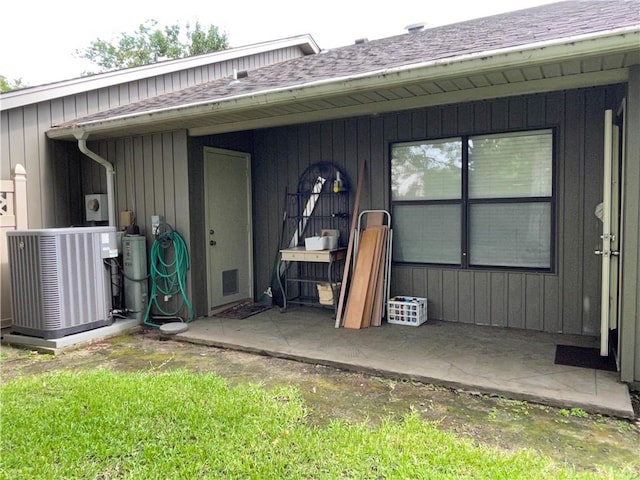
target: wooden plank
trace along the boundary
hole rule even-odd
[[[373,311],[371,317],[371,326],[378,327],[382,324],[382,316],[384,315],[385,277],[387,265],[387,243],[389,236],[389,229],[385,226],[382,231],[382,236],[380,240],[380,264],[378,268],[378,274],[376,280],[375,293],[373,307]]]
[[[507,326],[508,310],[507,277],[507,273],[503,272],[490,272],[490,301],[491,325],[503,327]]]
[[[640,266],[640,212],[640,189],[636,188],[640,182],[640,164],[637,160],[637,153],[636,160],[632,162],[629,156],[625,163],[625,173],[627,185],[635,188],[625,188],[623,247],[624,251],[621,257],[621,263],[624,287],[621,300],[621,321],[626,323],[623,334],[620,339],[622,352],[620,366],[621,381],[625,382],[640,381],[640,277],[638,273]],[[640,152],[640,136],[632,133],[640,131],[640,109],[628,107],[640,105],[640,93],[637,88],[640,84],[640,68],[636,66],[630,68],[629,88],[624,120],[626,132],[627,152]]]
[[[372,273],[371,269],[374,259],[375,251],[378,239],[378,234],[376,230],[371,229],[362,231],[361,238],[355,264],[354,273],[344,317],[344,327],[357,329],[361,328],[367,301],[367,294]]]
[[[477,325],[491,325],[490,304],[490,272],[474,272],[473,278],[474,300],[474,323]]]
[[[508,129],[522,129],[526,128],[526,117],[527,113],[526,102],[523,97],[513,97],[508,100]]]
[[[558,276],[552,275],[544,275],[543,306],[543,330],[552,333],[561,333],[560,311],[559,298],[560,298],[559,287],[559,281]]]
[[[584,239],[582,237],[583,226],[580,220],[583,218],[581,200],[583,196],[582,181],[584,174],[582,162],[583,150],[584,128],[583,122],[572,121],[577,118],[583,118],[584,106],[584,93],[580,91],[571,91],[566,94],[565,123],[565,148],[561,155],[563,161],[559,162],[564,171],[563,182],[559,187],[560,197],[559,208],[563,210],[558,239],[562,253],[562,262],[559,266],[563,282],[560,288],[562,293],[561,306],[562,332],[570,334],[582,334],[582,322],[583,300],[582,293],[583,267],[581,263]]]
[[[385,227],[381,226],[375,226],[368,229],[374,231],[376,234],[376,242],[371,267],[369,282],[363,315],[361,326],[363,328],[369,327],[371,324],[375,303],[376,305],[377,286],[381,264],[381,253]]]
[[[384,297],[384,284],[386,265],[386,259],[388,227],[385,227],[383,235],[380,253],[380,258],[381,264],[377,271],[377,276],[375,280],[373,300],[373,310],[371,316],[370,326],[380,326],[383,314]],[[384,226],[387,217],[384,211],[369,211],[364,216],[365,224],[366,228],[380,226]]]
[[[142,137],[134,137],[131,150],[130,162],[132,166],[132,176],[131,185],[135,186],[132,192],[133,199],[132,200],[134,214],[138,224],[151,242],[153,241],[151,234],[151,227],[149,223],[150,217],[154,212],[148,212],[145,208],[144,196],[145,186],[145,173],[142,155],[143,154]]]
[[[113,141],[114,145],[115,155],[112,161],[115,171],[119,173],[114,176],[114,180],[115,196],[114,205],[117,213],[127,210],[126,205],[126,200],[127,190],[126,185],[127,175],[124,160],[124,143],[122,138],[118,140]],[[121,226],[118,213],[118,219],[117,224],[119,230]]]
[[[380,256],[381,264],[378,273],[375,302],[371,322],[371,326],[381,326],[383,315],[384,317],[385,289],[385,276],[387,264],[387,254],[388,238],[389,232],[387,227],[383,231],[383,235]]]
[[[412,267],[406,266],[392,266],[393,274],[391,280],[391,291],[395,294],[402,294],[402,292],[411,292],[411,277]]]
[[[447,292],[443,295],[442,312],[442,320],[457,322],[459,321],[458,314],[458,304],[457,300],[458,296],[458,287],[457,276],[458,272],[453,270],[442,270],[442,286],[443,292]]]
[[[364,218],[366,222],[364,227],[368,228],[372,226],[377,226],[384,225],[385,217],[384,212],[380,211],[370,211],[372,212],[367,212]]]
[[[525,329],[543,331],[542,312],[544,307],[543,304],[543,293],[542,276],[535,274],[534,274],[524,276],[525,286],[525,307],[524,311]]]
[[[180,214],[176,212],[176,202],[171,200],[171,196],[170,192],[173,192],[175,188],[175,177],[174,172],[176,168],[187,168],[186,162],[181,165],[180,159],[174,159],[172,154],[174,146],[173,142],[173,138],[171,134],[165,133],[162,135],[161,146],[162,152],[160,156],[163,166],[162,168],[164,173],[162,177],[163,181],[162,187],[166,198],[164,210],[165,217],[169,223],[176,224],[176,217]],[[203,196],[203,191],[199,188],[198,193],[201,199]],[[204,200],[201,200],[203,203],[204,206]]]
[[[507,326],[515,328],[525,328],[524,313],[524,275],[517,273],[507,273],[508,305],[508,309]]]
[[[474,272],[466,271],[460,271],[457,276],[458,286],[458,322],[473,324],[474,322],[475,298],[473,279]]]
[[[347,284],[349,279],[351,260],[353,255],[354,239],[357,223],[357,218],[359,209],[359,205],[366,161],[362,159],[359,170],[351,224],[350,229],[350,233],[347,250],[339,298],[336,314],[335,328],[340,328],[342,321],[342,313],[344,308],[347,288],[348,288]]]
[[[154,210],[161,213],[165,222],[175,226],[174,216],[172,214],[168,215],[165,200],[171,204],[170,196],[166,194],[164,189],[165,183],[164,184],[165,171],[168,173],[172,170],[165,170],[164,160],[163,155],[163,135],[159,134],[155,134],[151,136],[151,149],[154,166],[153,164],[152,176],[154,187],[152,192],[153,198]],[[176,162],[179,162],[179,159],[172,159]]]
[[[427,270],[427,296],[429,303],[429,317],[435,319],[442,319],[442,300],[443,296],[442,283],[442,270],[431,268]]]
[[[370,137],[369,172],[385,172],[389,168],[385,162],[386,152],[388,148],[383,138],[384,126],[383,119],[383,115],[372,117],[370,123]],[[368,176],[371,195],[369,204],[371,209],[379,209],[384,207],[389,204],[384,203],[384,192],[392,190],[386,183],[388,175],[380,174]]]

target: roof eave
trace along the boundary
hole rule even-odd
[[[640,28],[636,26],[602,33],[578,36],[502,49],[464,55],[380,70],[357,75],[352,75],[222,98],[215,100],[80,123],[64,128],[53,128],[46,133],[52,139],[72,138],[76,132],[97,133],[156,122],[165,122],[188,116],[195,116],[241,110],[266,105],[275,105],[296,100],[306,100],[342,92],[352,93],[382,86],[388,87],[426,78],[434,80],[468,74],[527,65],[566,60],[570,58],[609,54],[638,48],[640,41]]]
[[[299,46],[303,53],[307,55],[320,52],[320,48],[312,37],[308,34],[275,40],[213,52],[212,53],[165,61],[143,66],[129,68],[61,81],[43,85],[26,88],[4,93],[1,97],[1,110],[6,110],[92,90],[109,87],[123,83],[136,81],[155,76],[169,74],[218,62],[250,55],[254,55],[277,48],[284,48],[292,46]]]

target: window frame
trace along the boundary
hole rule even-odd
[[[417,139],[390,141],[388,147],[389,200],[393,227],[394,207],[405,205],[419,206],[440,205],[459,205],[461,210],[460,219],[460,263],[448,263],[420,262],[392,260],[394,265],[419,266],[430,266],[442,268],[465,270],[476,270],[507,271],[541,273],[557,273],[556,255],[557,235],[557,160],[558,128],[554,126],[535,127],[485,132],[476,132],[469,134],[455,134]],[[469,139],[480,136],[540,132],[548,131],[551,135],[551,196],[469,198]],[[471,239],[470,225],[471,219],[470,211],[472,205],[491,204],[514,204],[516,203],[530,204],[535,203],[541,203],[548,204],[550,208],[549,249],[549,267],[538,267],[471,264],[469,252]],[[439,141],[449,139],[460,139],[462,146],[461,199],[393,200],[392,151],[395,144]]]

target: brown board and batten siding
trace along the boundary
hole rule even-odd
[[[190,229],[188,212],[189,208],[188,193],[189,189],[187,155],[187,139],[186,130],[169,132],[97,142],[87,144],[91,149],[113,164],[117,174],[115,179],[116,201],[116,211],[130,210],[134,211],[136,222],[151,244],[153,238],[150,224],[152,215],[161,215],[164,221],[177,230],[188,243]]]
[[[616,109],[626,90],[618,85],[436,107],[396,113],[256,131],[253,144],[256,272],[255,292],[262,292],[269,284],[271,262],[277,249],[277,231],[281,221],[284,187],[294,188],[298,177],[308,165],[320,161],[334,161],[345,168],[350,178],[355,179],[358,159],[368,159],[361,209],[389,209],[389,145],[394,142],[477,133],[487,133],[553,127],[557,131],[556,148],[555,265],[552,273],[462,269],[419,265],[394,265],[392,276],[392,294],[428,297],[429,318],[451,321],[574,334],[595,335],[599,333],[600,261],[594,253],[599,241],[600,226],[593,212],[601,199],[603,132],[604,108]],[[216,137],[211,137],[209,144],[216,147]]]
[[[186,130],[176,131],[97,142],[88,142],[88,147],[114,165],[116,172],[115,185],[116,207],[117,211],[130,210],[134,212],[137,224],[147,240],[147,246],[150,248],[154,240],[151,230],[151,215],[158,215],[184,238],[186,245],[192,244],[189,208],[189,188],[187,142]],[[191,289],[192,277],[187,277],[187,288]],[[172,310],[176,306],[170,304],[166,307]],[[94,177],[90,181],[103,181]],[[83,161],[83,167],[88,166]]]
[[[553,273],[531,273],[411,266],[395,266],[392,275],[393,293],[427,297],[429,301],[429,314],[431,318],[469,323],[578,334],[597,334],[599,330],[600,261],[592,252],[597,248],[600,233],[598,221],[593,212],[601,197],[602,183],[603,113],[606,106],[613,109],[622,97],[622,88],[612,87],[554,93],[430,109],[426,113],[426,121],[419,118],[418,123],[425,127],[410,132],[402,125],[404,113],[398,115],[398,140],[404,140],[474,133],[550,127],[557,127],[556,162],[556,220],[555,269]]]
[[[106,193],[106,182],[104,178],[104,169],[95,162],[80,154],[74,142],[54,142],[47,139],[46,132],[54,125],[95,113],[233,74],[233,70],[247,70],[257,68],[304,55],[300,47],[290,46],[256,54],[133,81],[129,81],[102,88],[64,96],[64,87],[60,88],[62,96],[54,99],[0,111],[0,178],[11,179],[11,168],[20,162],[28,172],[27,182],[29,217],[29,228],[43,228],[75,226],[84,221],[83,195],[89,193]],[[77,178],[77,172],[81,172],[81,178]]]
[[[640,390],[640,135],[640,108],[640,65],[630,67],[629,84],[625,122],[627,126],[625,175],[624,181],[625,203],[623,214],[624,227],[621,242],[622,277],[621,308],[622,321],[620,326],[621,356],[620,369],[622,382],[635,382],[636,389]]]

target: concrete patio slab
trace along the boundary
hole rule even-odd
[[[294,307],[282,313],[275,308],[242,320],[211,317],[196,320],[189,325],[189,331],[173,336],[177,340],[246,351],[375,374],[388,377],[408,377],[419,381],[567,408],[578,407],[590,412],[626,418],[634,418],[628,386],[618,380],[619,373],[554,364],[556,344],[565,344],[592,347],[597,345],[596,338],[436,321],[430,321],[418,327],[391,324],[359,330],[334,328],[334,321],[327,310],[305,307]]]

